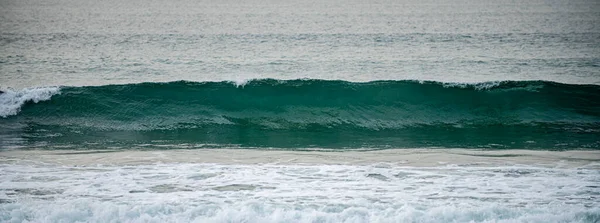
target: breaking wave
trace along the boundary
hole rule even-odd
[[[51,140],[95,142],[99,140],[115,142],[146,142],[151,139],[168,140],[178,143],[208,143],[260,147],[353,147],[453,147],[546,148],[597,148],[600,142],[600,85],[573,85],[540,81],[509,81],[468,84],[419,81],[376,81],[363,83],[323,80],[284,80],[264,79],[244,82],[191,82],[147,83],[120,85],[26,89],[19,91],[8,91],[0,96],[0,122],[10,127],[3,134],[18,134],[27,141]]]

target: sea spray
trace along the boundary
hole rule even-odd
[[[59,94],[60,92],[58,87],[41,87],[39,88],[26,88],[18,91],[12,90],[5,90],[0,93],[0,117],[5,118],[12,115],[16,115],[20,110],[23,105],[28,102],[39,103],[37,102],[49,100],[54,94]]]

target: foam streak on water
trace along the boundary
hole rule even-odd
[[[269,164],[249,165],[227,164],[173,164],[122,166],[94,166],[7,164],[0,165],[0,221],[11,222],[268,222],[557,222],[597,222],[600,218],[600,172],[593,166],[578,168],[547,168],[532,166],[507,166],[485,167],[470,166],[404,167],[390,164],[348,165],[285,165]]]

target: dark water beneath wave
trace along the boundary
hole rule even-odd
[[[318,80],[282,80],[264,79],[238,84],[230,82],[191,82],[149,83],[87,87],[63,87],[48,100],[35,103],[27,102],[16,115],[8,115],[0,120],[3,147],[20,146],[50,148],[95,148],[99,147],[144,148],[247,147],[252,148],[417,148],[421,147],[472,148],[595,149],[600,146],[600,85],[572,85],[540,81],[515,81],[466,84],[408,81],[378,81],[362,83]],[[26,89],[19,93],[22,101],[32,96],[31,91],[41,89]],[[18,97],[19,92],[9,92],[2,97]]]

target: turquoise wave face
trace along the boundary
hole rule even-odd
[[[515,81],[466,84],[408,81],[377,81],[364,83],[318,80],[276,80],[268,79],[251,81],[242,85],[229,82],[191,82],[149,83],[87,87],[62,87],[59,93],[34,103],[21,96],[23,104],[20,112],[5,113],[5,119],[0,117],[1,147],[86,148],[120,147],[124,148],[227,147],[278,148],[405,148],[428,147],[560,149],[600,148],[600,85],[572,85],[538,81]]]

